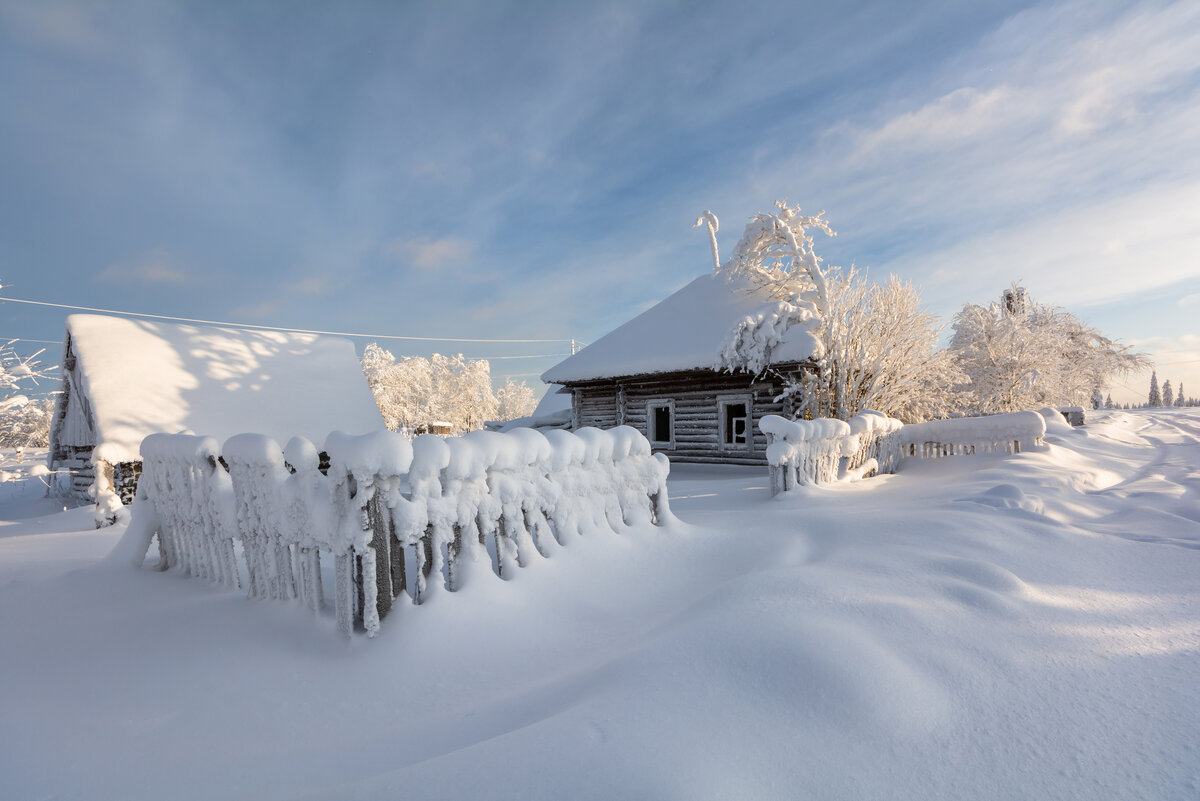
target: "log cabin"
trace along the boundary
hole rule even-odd
[[[283,445],[293,436],[304,436],[320,447],[330,432],[365,433],[384,429],[384,423],[362,370],[352,341],[309,334],[170,324],[99,315],[79,314],[68,316],[61,369],[62,384],[50,430],[49,468],[70,470],[70,496],[83,504],[92,501],[98,471],[104,473],[102,486],[113,488],[123,503],[131,503],[140,473],[140,443],[148,434],[189,432],[224,440],[236,434],[250,432],[268,435]]]
[[[791,417],[795,410],[790,399],[782,397],[788,380],[815,366],[813,358],[818,346],[808,328],[792,327],[770,350],[767,369],[757,372],[721,369],[718,358],[725,340],[743,320],[759,313],[771,301],[766,290],[740,278],[704,274],[652,307],[543,373],[544,382],[561,384],[571,397],[572,425],[605,428],[628,424],[646,435],[655,451],[666,454],[671,461],[765,465],[767,440],[756,423],[767,413]]]

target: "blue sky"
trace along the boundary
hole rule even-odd
[[[0,277],[7,297],[207,319],[331,330],[467,338],[595,339],[712,266],[705,234],[689,226],[705,208],[721,216],[721,251],[728,254],[748,217],[782,198],[826,213],[839,236],[817,244],[829,263],[855,263],[882,279],[891,271],[920,285],[927,305],[947,322],[964,302],[988,302],[1012,281],[1157,358],[1160,376],[1200,396],[1200,7],[1194,3],[562,3],[16,3],[0,0]],[[0,336],[59,339],[64,310],[0,303]],[[395,352],[511,356],[564,352],[564,343],[384,343]],[[495,360],[492,373],[534,378],[557,358]],[[1145,378],[1114,388],[1114,397],[1143,397]]]

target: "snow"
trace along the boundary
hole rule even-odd
[[[299,604],[259,603],[214,583],[104,562],[122,527],[94,531],[87,510],[60,512],[6,500],[0,507],[0,767],[5,797],[17,798],[596,799],[1132,799],[1175,801],[1200,796],[1200,410],[1165,410],[1092,413],[1085,428],[1045,433],[1046,447],[1024,453],[907,461],[898,474],[769,497],[766,469],[678,465],[668,480],[676,523],[583,535],[504,581],[483,570],[463,590],[392,610],[387,637],[339,641],[329,611],[316,619]]]
[[[935,456],[939,453],[976,453],[1011,452],[1017,449],[1028,450],[1039,446],[1047,429],[1046,416],[1039,412],[1024,411],[978,417],[938,420],[903,426],[898,435],[901,444],[915,449],[915,455]],[[920,452],[925,445],[925,454]],[[1062,416],[1055,412],[1060,421]]]
[[[565,411],[570,412],[572,404],[572,397],[570,391],[563,391],[564,387],[560,384],[549,384],[530,417],[538,418]]]
[[[765,314],[764,305],[770,301],[766,289],[757,286],[744,276],[727,279],[724,275],[707,274],[699,277],[654,306],[545,372],[541,377],[547,384],[695,369],[714,369],[730,334],[747,318],[757,319]],[[775,348],[770,362],[807,360],[817,348],[817,343],[807,329],[796,326],[771,340]]]
[[[136,460],[140,443],[148,434],[186,431],[223,440],[240,433],[255,432],[284,441],[297,434],[318,442],[333,427],[360,434],[383,428],[383,423],[350,340],[305,334],[168,324],[97,315],[78,314],[67,317],[67,328],[97,423],[96,441],[104,446],[103,458],[113,462]]]

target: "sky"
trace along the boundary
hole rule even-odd
[[[988,303],[1013,282],[1154,358],[1160,379],[1200,395],[1200,3],[913,3],[491,2],[391,3],[0,2],[0,297],[200,319],[368,334],[544,342],[378,341],[397,354],[455,353],[491,358],[493,375],[534,382],[576,342],[591,342],[712,267],[707,234],[690,226],[706,208],[718,214],[722,255],[730,253],[749,217],[783,199],[826,215],[838,235],[815,243],[828,264],[855,264],[880,280],[892,272],[920,287],[925,304],[947,324],[964,303]],[[66,309],[0,302],[0,337],[60,341]],[[1110,387],[1115,401],[1145,399],[1149,376],[1134,376]]]

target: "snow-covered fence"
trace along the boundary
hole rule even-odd
[[[899,433],[898,440],[902,456],[926,458],[938,458],[943,456],[994,453],[1018,453],[1041,445],[1046,429],[1045,419],[1037,412],[1027,411],[981,417],[940,420],[904,426]]]
[[[893,443],[896,432],[902,428],[901,422],[875,412],[865,412],[847,421],[829,418],[820,418],[810,421],[790,420],[774,415],[765,415],[760,422],[760,428],[768,438],[767,459],[771,477],[772,495],[804,484],[830,483],[851,472],[866,473],[872,471],[893,472],[897,461],[897,451]]]
[[[467,565],[486,559],[501,578],[581,534],[647,522],[661,524],[670,518],[666,487],[669,464],[637,430],[624,426],[609,430],[476,432],[450,439],[427,435],[411,441],[390,431],[356,437],[333,433],[324,442],[329,467],[322,471],[317,449],[308,440],[294,438],[282,449],[271,439],[253,433],[232,437],[221,450],[213,438],[184,435],[151,435],[142,443],[143,472],[127,536],[129,559],[140,565],[153,536],[158,534],[163,568],[175,567],[234,588],[246,583],[252,598],[299,600],[317,612],[323,604],[322,555],[334,562],[333,600],[339,628],[348,635],[358,620],[372,637],[395,600],[407,594],[418,604],[439,586],[454,592]]]
[[[831,483],[847,475],[895,472],[903,457],[938,458],[943,456],[994,453],[1019,453],[1041,444],[1046,430],[1046,419],[1038,412],[1022,412],[974,418],[959,418],[907,425],[878,413],[867,411],[847,421],[825,418],[808,421],[795,421],[772,415],[762,417],[760,427],[768,437],[767,459],[771,477],[772,495],[805,484]]]

